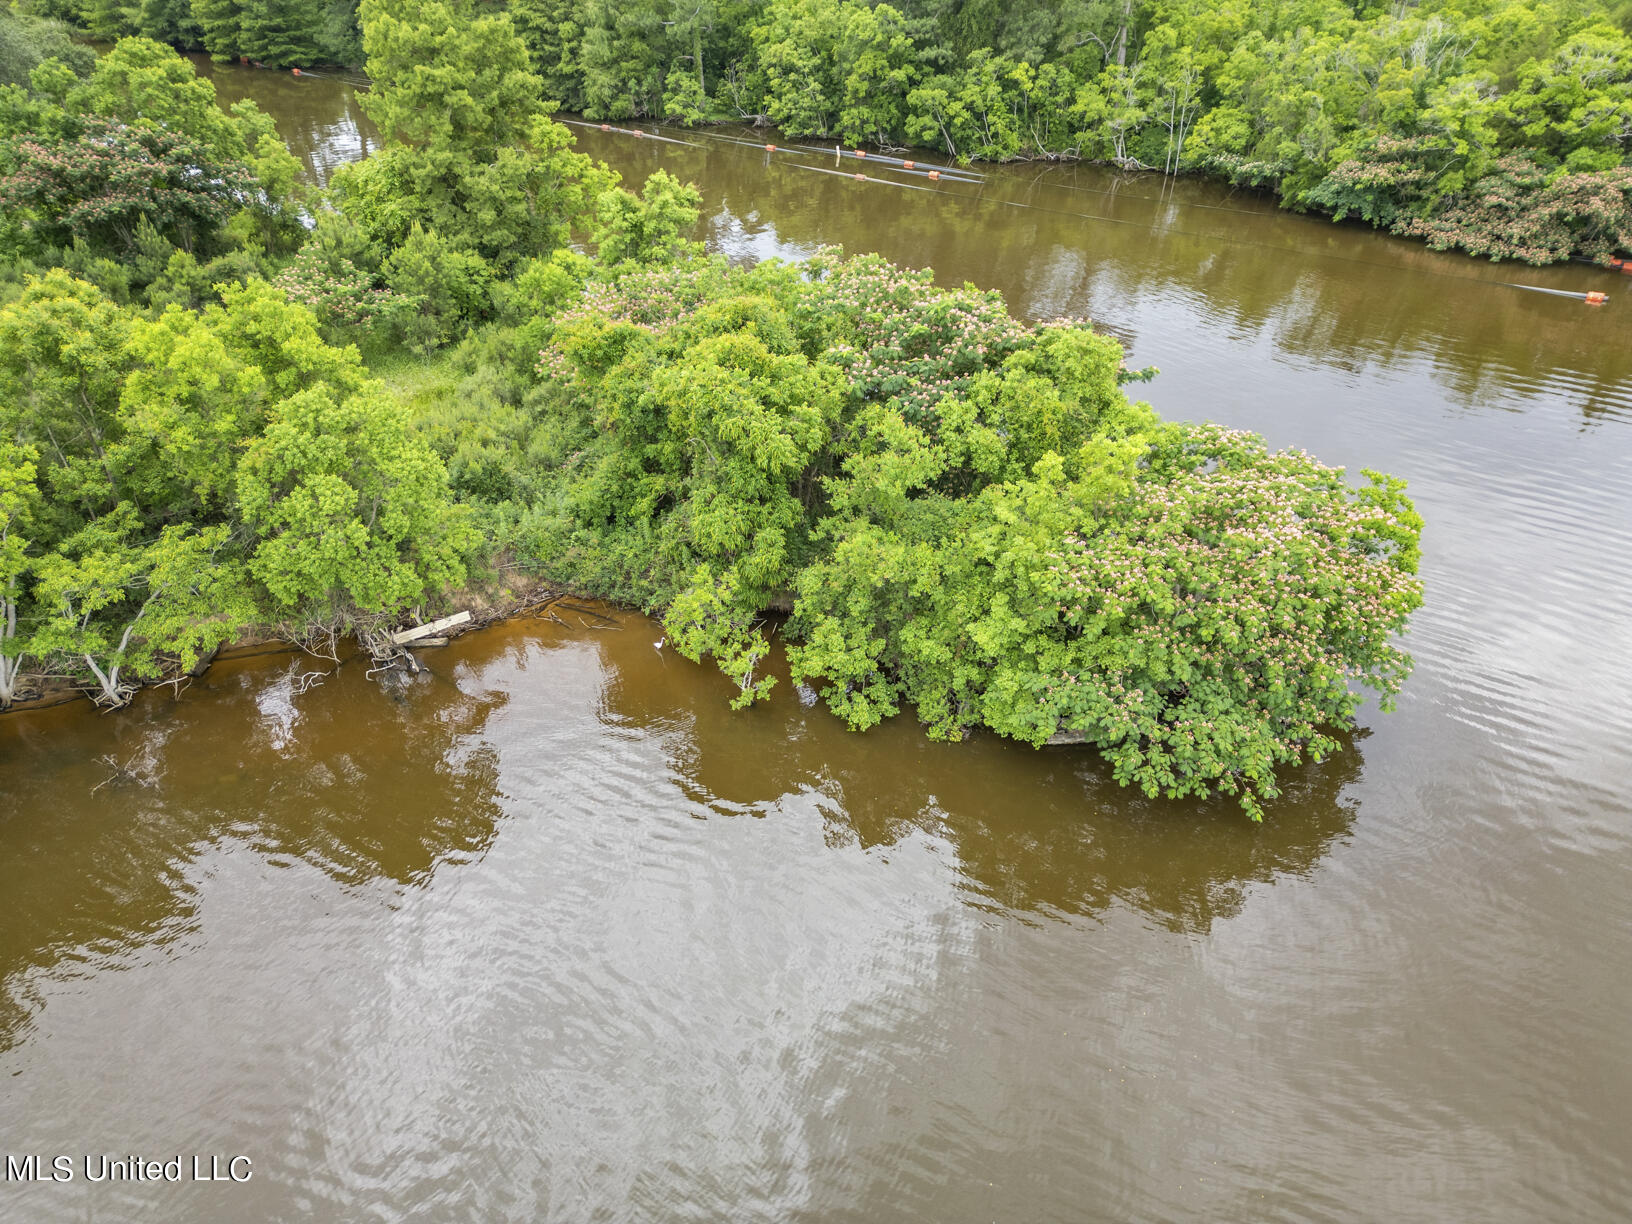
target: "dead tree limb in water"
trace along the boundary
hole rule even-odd
[[[593,617],[601,621],[614,625],[619,624],[615,618],[586,607],[560,600],[558,605],[565,609]]]
[[[111,754],[105,754],[97,759],[111,770],[109,776],[91,790],[92,795],[111,784],[132,782],[145,786],[153,786],[156,780],[151,776],[153,764],[149,748],[145,746],[122,763]],[[138,761],[142,761],[142,770],[137,769]]]

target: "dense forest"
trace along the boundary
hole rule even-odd
[[[1357,218],[1434,245],[1541,263],[1577,255],[1601,260],[1632,250],[1632,0],[1447,0],[1386,4],[1370,0],[901,0],[900,6],[856,0],[515,0],[474,10],[509,15],[552,102],[596,119],[659,119],[688,124],[730,119],[777,123],[785,133],[885,146],[929,146],[958,159],[1083,158],[1169,173],[1203,173],[1276,193],[1287,207]],[[175,46],[277,66],[360,62],[362,45],[353,0],[24,0],[18,11],[60,20],[105,39],[138,33]]]
[[[831,250],[804,263],[733,267],[696,249],[697,191],[659,171],[635,193],[574,148],[511,16],[441,1],[363,0],[363,43],[383,148],[315,191],[254,103],[223,106],[171,47],[137,36],[88,56],[45,22],[9,19],[0,132],[0,708],[55,680],[121,706],[141,683],[182,677],[221,644],[262,632],[318,650],[448,608],[477,588],[499,596],[534,582],[637,605],[661,615],[675,650],[719,663],[741,707],[768,697],[770,633],[786,637],[793,673],[858,730],[910,709],[933,736],[956,739],[980,727],[1029,742],[1089,742],[1150,795],[1231,793],[1256,817],[1281,765],[1325,756],[1369,687],[1388,703],[1411,666],[1394,641],[1422,596],[1416,576],[1420,522],[1398,481],[1372,472],[1356,483],[1300,452],[1273,452],[1249,433],[1162,421],[1123,390],[1154,372],[1127,369],[1120,346],[1078,319],[1022,324],[994,293],[936,288],[929,274]]]

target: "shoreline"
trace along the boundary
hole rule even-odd
[[[1574,263],[1632,277],[1632,250],[1619,260],[1615,257],[1593,258],[1573,252],[1546,262],[1496,258],[1470,251],[1458,243],[1434,247],[1424,235],[1397,232],[1389,226],[1371,223],[1352,212],[1341,216],[1317,205],[1291,207],[1279,191],[1263,185],[1232,182],[1230,176],[1214,169],[1198,168],[1169,172],[1131,158],[1124,161],[1089,158],[1070,150],[1026,152],[1002,159],[964,158],[954,153],[912,144],[848,144],[838,135],[791,135],[764,115],[736,116],[711,115],[690,125],[651,115],[618,119],[592,119],[583,111],[560,110],[550,113],[553,122],[599,128],[641,124],[662,131],[700,133],[706,130],[739,127],[777,136],[776,145],[785,141],[835,142],[853,158],[860,149],[893,159],[913,154],[945,160],[959,168],[1026,166],[1102,168],[1140,177],[1153,176],[1165,185],[1183,180],[1218,186],[1259,199],[1276,212],[1319,218],[1333,226],[1353,226],[1418,248],[1442,254],[1453,253],[1481,263],[1507,264],[1528,268],[1550,268]],[[372,85],[362,65],[326,64],[281,68],[235,59],[216,60],[201,48],[188,48],[166,43],[183,56],[205,56],[216,70],[251,70],[278,75],[294,75],[343,80],[353,90],[368,90]],[[79,32],[99,53],[111,45]]]
[[[613,607],[618,606],[539,581],[496,599],[481,587],[468,587],[438,605],[438,614],[425,616],[419,623],[427,624],[439,617],[469,611],[470,620],[413,646],[417,648],[437,648],[455,638],[512,620],[533,611],[546,611],[560,599],[579,598]],[[178,696],[189,681],[203,676],[214,664],[266,656],[301,653],[306,649],[299,643],[272,633],[273,626],[262,624],[199,659],[190,669],[177,668],[172,674],[136,681],[136,693],[175,684]],[[125,706],[103,707],[95,700],[96,688],[55,676],[40,677],[38,682],[31,682],[27,671],[19,679],[19,691],[33,694],[18,698],[0,712],[0,719],[52,709],[84,700],[97,707],[100,713],[117,713]],[[366,653],[353,633],[335,638],[336,656],[323,656],[341,665]],[[403,628],[413,627],[412,619],[405,619]],[[350,650],[341,650],[340,643],[350,643]]]

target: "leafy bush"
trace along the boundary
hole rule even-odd
[[[330,255],[310,243],[279,273],[274,282],[292,301],[312,311],[326,339],[333,342],[365,336],[378,326],[405,313],[404,299],[390,288],[379,286],[374,275],[360,269],[343,255]]]
[[[764,608],[792,605],[789,655],[796,679],[817,684],[833,712],[860,730],[911,706],[932,735],[955,739],[983,727],[1039,745],[1055,738],[1098,746],[1123,780],[1156,795],[1232,793],[1255,818],[1276,790],[1275,767],[1335,751],[1334,729],[1353,717],[1361,685],[1391,699],[1410,666],[1392,641],[1422,597],[1415,575],[1420,522],[1398,482],[1372,473],[1360,488],[1298,452],[1271,454],[1256,437],[1211,426],[1166,426],[1122,389],[1131,378],[1118,343],[1072,321],[1022,327],[993,295],[935,289],[929,276],[828,252],[797,271],[769,263],[744,272],[715,261],[606,275],[558,317],[539,360],[538,424],[528,453],[544,464],[538,499],[516,537],[544,572],[594,593],[662,607],[672,644],[693,659],[711,654],[739,688],[738,706],[766,696]]]
[[[404,344],[421,354],[450,340],[456,334],[491,311],[493,273],[491,267],[476,253],[457,249],[415,221],[403,243],[383,263],[382,274],[394,298],[392,316]]]
[[[341,616],[349,606],[369,612],[401,609],[464,579],[464,556],[471,546],[468,524],[447,497],[445,469],[425,442],[410,431],[406,411],[373,382],[346,396],[320,384],[282,401],[262,435],[251,443],[238,468],[237,493],[241,515],[258,537],[248,567],[280,606],[291,609],[326,601],[330,616]]]
[[[1297,453],[1270,454],[1256,437],[1209,426],[1164,427],[1067,460],[1050,453],[1028,479],[995,484],[924,531],[924,519],[852,519],[836,529],[833,556],[803,572],[794,630],[806,643],[790,650],[796,676],[826,679],[826,700],[850,725],[864,728],[911,701],[933,735],[955,739],[978,725],[1040,745],[1054,738],[1095,745],[1112,761],[1118,779],[1160,796],[1230,792],[1257,818],[1261,800],[1276,794],[1275,765],[1320,757],[1337,749],[1328,729],[1346,722],[1360,701],[1348,682],[1358,680],[1390,698],[1410,666],[1390,639],[1422,599],[1415,579],[1417,518],[1395,482],[1379,476],[1356,492],[1335,472]]]
[[[1395,225],[1400,233],[1425,238],[1436,250],[1459,246],[1473,254],[1543,265],[1566,258],[1576,250],[1605,262],[1615,251],[1632,249],[1632,166],[1594,172],[1552,174],[1527,158],[1515,155],[1498,160],[1491,172],[1477,181],[1466,197],[1432,218],[1413,217]]]
[[[97,118],[86,121],[80,134],[56,140],[16,138],[0,156],[16,168],[0,179],[0,207],[24,216],[23,229],[40,245],[67,246],[77,241],[116,255],[134,251],[138,226],[143,220],[183,250],[204,245],[249,195],[254,181],[243,165],[214,162],[205,148],[173,132]]]
[[[668,263],[685,255],[700,253],[701,245],[686,238],[696,225],[701,197],[695,186],[684,184],[660,169],[649,176],[639,197],[621,188],[611,188],[601,194],[596,203],[596,225],[592,233],[600,261],[611,266],[628,261],[650,265]]]

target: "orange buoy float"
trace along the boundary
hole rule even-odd
[[[638,129],[633,129],[632,134],[636,137],[643,137],[646,135],[642,130]]]
[[[1621,259],[1617,258],[1611,258],[1608,262],[1608,266],[1621,272],[1628,275],[1632,275],[1632,260]]]
[[[774,152],[777,150],[777,146],[773,144],[765,144],[765,151],[770,152]]]
[[[940,172],[937,170],[929,170],[927,176],[930,180],[938,180],[940,177]]]
[[[609,132],[611,128],[610,124],[603,123],[600,125],[600,130],[604,132]]]
[[[301,75],[301,70],[297,67],[291,70],[293,75]]]
[[[854,175],[855,181],[866,181],[866,175],[858,172]]]
[[[867,155],[865,151],[858,148],[855,152],[855,156],[859,158],[865,158]]]
[[[903,169],[911,170],[915,168],[915,162],[911,160],[907,160],[903,162]]]
[[[1600,292],[1587,292],[1584,298],[1585,303],[1589,305],[1601,305],[1607,302],[1607,294]]]

